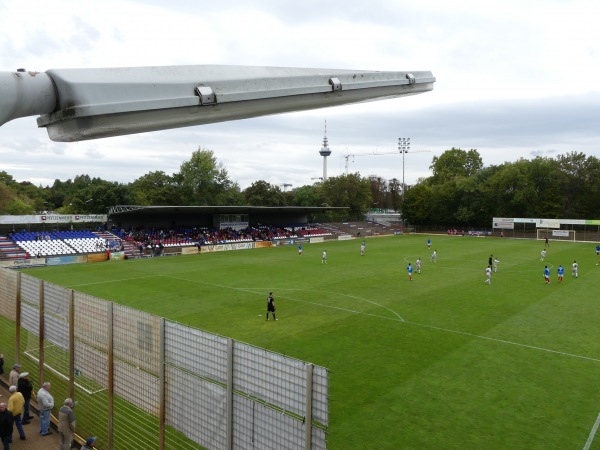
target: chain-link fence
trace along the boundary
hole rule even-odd
[[[65,398],[71,397],[78,401],[76,413],[79,435],[97,435],[97,447],[101,449],[272,449],[325,449],[328,420],[328,372],[324,368],[206,332],[140,311],[67,289],[13,270],[1,269],[0,274],[0,324],[14,334],[15,357],[30,373],[30,379],[36,387],[50,380],[57,410]]]

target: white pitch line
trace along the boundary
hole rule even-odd
[[[118,279],[102,280],[102,281],[86,283],[70,285],[64,287],[70,288],[77,287],[94,285],[103,284],[108,284],[117,282],[137,280],[151,278],[164,277],[161,275],[149,275],[151,276],[146,276],[131,278],[122,279]]]
[[[599,413],[597,418],[592,429],[584,447],[583,450],[589,450],[590,447],[594,439],[596,433],[600,424],[600,413]]]
[[[440,327],[407,321],[404,322],[407,324],[433,329],[445,332],[453,333],[495,342],[517,346],[551,353],[597,362],[600,362],[600,359],[559,351],[511,341],[500,339],[479,335],[457,330],[453,330]]]
[[[358,299],[372,303],[387,309],[396,315],[400,320],[398,321],[408,324],[450,333],[457,334],[504,344],[566,356],[581,359],[597,362],[600,362],[600,359],[544,348],[531,345],[474,334],[462,331],[443,328],[435,326],[408,321],[405,320],[394,311],[388,308],[374,302],[345,294],[338,294]],[[358,314],[389,320],[396,320],[396,319],[384,317],[376,315],[329,305],[320,303],[291,299],[293,301],[316,305],[348,312]],[[262,288],[234,288],[227,286],[201,282],[196,280],[188,280],[176,277],[170,277],[186,281],[196,282],[213,286],[254,293],[258,290],[265,290]],[[279,289],[282,290],[291,290],[306,291],[302,289]],[[307,291],[310,292],[330,292],[324,291]]]
[[[395,311],[385,306],[370,300],[359,297],[341,293],[334,293],[333,294],[350,298],[364,302],[370,303],[377,306],[387,310],[396,316],[400,321],[405,322],[405,320]],[[326,291],[307,290],[301,289],[284,289],[286,288],[278,290],[289,291],[296,291],[311,292],[332,294],[332,292]],[[314,303],[312,302],[307,302],[302,300],[292,299],[294,301],[308,303]],[[342,307],[337,309],[343,309]],[[323,306],[328,306],[327,304]],[[366,315],[371,315],[370,313]],[[378,315],[374,317],[379,317]]]
[[[386,317],[354,310],[334,306],[326,304],[288,298],[290,300],[337,310],[388,320],[392,320],[412,325],[471,337],[535,350],[581,359],[597,362],[600,362],[600,359],[583,356],[516,342],[479,335],[457,330],[448,329],[431,325],[423,324],[404,320],[400,315],[391,309],[366,299],[345,294],[336,294],[341,295],[367,302],[374,304],[388,310],[398,317],[398,319]],[[245,292],[255,293],[259,290],[266,290],[263,288],[239,288],[194,280],[167,275],[156,275],[152,276],[110,281],[124,281],[136,279],[162,277],[171,278],[183,281]],[[109,281],[104,281],[96,283],[90,283],[72,286],[81,286],[105,283]],[[598,420],[593,429],[594,435],[598,427]],[[279,289],[286,290],[306,291],[302,289]],[[331,293],[327,291],[307,291],[310,292],[316,292]]]
[[[190,280],[183,278],[166,275],[162,276],[190,282],[202,284],[221,288],[254,293],[259,290],[263,291],[267,289],[259,288],[239,288],[194,280]],[[288,297],[283,297],[289,300],[314,305],[315,305],[338,310],[358,314],[363,314],[369,316],[386,319],[390,319],[385,317],[359,311],[333,306],[332,305],[295,299]],[[389,311],[397,317],[400,321],[404,322],[404,319],[395,311],[385,306],[366,299],[345,294],[335,293],[337,295],[348,297],[378,306]],[[299,289],[277,289],[280,291],[300,291],[307,292],[326,293],[331,294],[331,292],[325,291],[319,291]]]

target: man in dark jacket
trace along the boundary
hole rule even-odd
[[[17,387],[19,392],[21,392],[24,398],[25,402],[23,413],[22,422],[24,424],[28,424],[32,418],[34,417],[30,415],[30,405],[33,387],[31,383],[28,378],[29,374],[28,372],[24,372],[20,374],[18,383]]]
[[[0,402],[0,438],[3,444],[4,450],[9,450],[12,439],[13,429],[13,421],[14,423],[13,415],[7,408],[7,404],[4,402]]]

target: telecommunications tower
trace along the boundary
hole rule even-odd
[[[331,155],[331,151],[328,146],[328,141],[326,129],[326,119],[325,121],[325,128],[323,142],[323,146],[319,152],[322,157],[323,155],[323,181],[327,181],[327,157]]]

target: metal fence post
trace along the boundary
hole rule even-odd
[[[45,325],[44,316],[44,284],[43,280],[39,280],[39,337],[38,341],[39,353],[39,381],[41,386],[45,382],[44,377],[44,365],[45,361],[44,354],[44,340],[45,330],[44,323]]]
[[[165,421],[166,399],[166,376],[165,353],[165,319],[161,318],[159,321],[159,450],[164,450],[165,446]]]
[[[233,378],[233,339],[227,339],[227,381],[226,404],[226,450],[233,450]]]
[[[72,400],[75,396],[75,334],[74,329],[75,325],[74,296],[74,291],[69,289],[68,294],[68,312],[69,334],[69,395]]]
[[[312,440],[312,403],[313,381],[313,364],[307,364],[306,369],[306,404],[305,419],[306,429],[305,450],[311,450]]]
[[[21,333],[21,329],[20,331],[21,323],[21,272],[17,272],[15,303],[16,308],[15,315],[16,326],[15,329],[15,361],[20,364]]]
[[[108,442],[108,450],[113,450],[114,441],[113,436],[114,432],[113,428],[114,420],[114,363],[113,320],[114,320],[113,313],[113,302],[108,302],[107,314],[108,330],[107,329],[108,344],[107,348],[108,352],[107,358],[108,378],[107,382],[108,420],[107,428],[108,434],[107,438]]]

